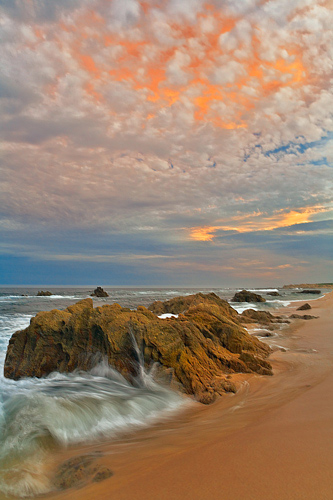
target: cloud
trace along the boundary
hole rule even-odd
[[[147,239],[147,233],[136,228],[151,227],[157,242],[178,241],[177,253],[203,241],[216,244],[221,233],[269,230],[314,222],[313,217],[326,217],[325,213],[315,212],[315,207],[329,207],[332,199],[332,106],[333,12],[328,3],[311,0],[292,2],[281,0],[232,2],[172,1],[163,2],[127,0],[45,1],[17,2],[1,2],[2,18],[1,42],[3,76],[0,82],[3,145],[1,217],[13,227],[31,221],[38,227],[45,225],[53,229],[65,226],[85,230],[92,226],[113,234],[138,234]],[[73,246],[73,255],[80,254]]]

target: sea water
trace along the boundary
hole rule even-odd
[[[145,371],[139,350],[137,358],[141,364],[140,375],[132,386],[104,360],[98,364],[89,372],[78,371],[68,374],[53,373],[41,379],[29,378],[14,381],[3,377],[3,369],[8,342],[13,333],[28,326],[31,319],[37,312],[64,308],[90,295],[90,288],[53,288],[51,297],[37,297],[37,288],[0,288],[0,491],[19,497],[30,496],[48,492],[52,487],[43,471],[44,456],[52,449],[104,439],[112,439],[121,434],[149,425],[186,405],[186,399],[173,391],[156,383],[151,373]],[[181,295],[189,295],[200,291],[204,293],[213,292],[222,298],[230,301],[237,289],[154,289],[112,288],[104,287],[111,297],[105,298],[94,298],[94,306],[115,302],[133,309],[140,305],[147,306],[155,300],[166,300]],[[267,299],[266,303],[248,304],[230,303],[239,313],[248,308],[263,309],[272,309],[290,304],[293,300],[312,300],[318,296],[299,295],[297,290],[280,290],[281,297],[269,297],[267,293],[278,289],[252,290],[261,294]],[[138,349],[133,335],[134,348]]]

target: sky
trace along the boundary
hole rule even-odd
[[[1,65],[0,88],[1,124],[0,284],[28,284],[144,286],[274,286],[292,283],[333,282],[333,205],[332,201],[333,159],[333,1],[323,0],[0,0],[0,43]]]

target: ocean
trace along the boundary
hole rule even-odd
[[[108,439],[112,440],[127,432],[147,426],[178,411],[187,406],[191,400],[155,383],[152,373],[146,372],[142,366],[141,374],[133,387],[104,361],[89,372],[77,372],[69,374],[54,373],[42,379],[33,378],[16,381],[3,378],[3,370],[8,342],[13,333],[28,326],[31,319],[37,312],[64,308],[89,296],[92,291],[89,287],[58,288],[44,286],[43,290],[49,290],[54,294],[49,297],[36,297],[38,288],[0,288],[0,492],[17,497],[25,497],[46,493],[53,488],[43,470],[44,457],[51,450],[72,445]],[[147,306],[156,300],[167,300],[180,295],[189,295],[200,291],[204,293],[213,292],[229,302],[238,289],[224,288],[203,289],[161,288],[111,288],[103,287],[109,294],[109,298],[94,298],[94,306],[117,302],[122,306],[134,309],[140,305]],[[285,306],[296,300],[312,301],[323,295],[299,295],[299,290],[291,289],[264,288],[251,290],[264,296],[268,302],[255,304],[239,303],[230,303],[239,313],[248,308],[271,310]],[[279,292],[281,296],[273,297],[266,294],[273,291]]]

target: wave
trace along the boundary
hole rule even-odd
[[[0,481],[0,489],[6,494],[13,494],[21,497],[39,493],[45,493],[47,482],[42,471],[33,478],[27,467],[27,463],[41,464],[44,453],[53,448],[108,438],[146,426],[178,409],[186,403],[185,399],[177,393],[156,383],[151,373],[147,373],[135,381],[134,387],[104,361],[89,372],[78,371],[70,374],[55,373],[43,379],[25,379],[19,382],[9,381],[3,392],[5,399],[0,417]],[[13,468],[20,471],[21,482],[11,480]],[[15,385],[15,394],[12,393]]]
[[[250,309],[258,310],[258,306],[254,303],[243,302],[239,303],[234,302],[230,302],[231,307],[237,311],[240,314],[245,311],[245,310]]]
[[[55,295],[47,296],[27,295],[9,295],[5,296],[0,296],[0,302],[6,302],[14,300],[35,299],[47,300],[58,299],[79,299],[86,298],[81,295]],[[85,296],[89,298],[89,295]]]

